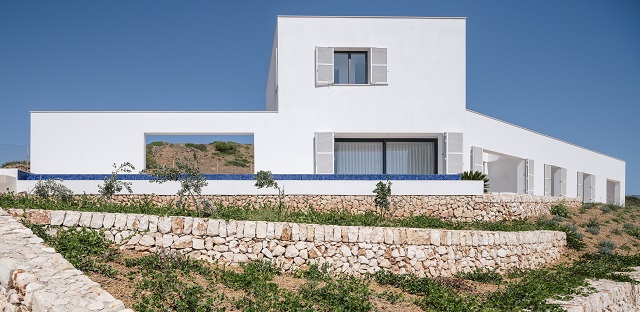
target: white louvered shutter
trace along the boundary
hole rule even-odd
[[[594,175],[590,175],[590,186],[589,191],[590,195],[589,202],[594,202],[595,200],[595,177]]]
[[[331,47],[316,47],[316,85],[322,86],[327,85],[332,85],[334,82],[334,49]]]
[[[370,65],[370,84],[375,85],[384,85],[388,84],[387,57],[387,48],[371,48],[370,51],[371,58]]]
[[[577,172],[577,197],[583,200],[583,202],[585,201],[584,198],[584,183],[583,185],[584,174],[581,172]]]
[[[551,196],[551,167],[552,166],[545,164],[544,171],[544,195],[547,196]]]
[[[463,170],[463,133],[453,133],[447,132],[444,133],[445,141],[445,173],[450,174],[460,174]]]
[[[315,174],[334,174],[334,132],[316,132],[315,135]]]
[[[526,193],[532,195],[534,194],[534,160],[530,159],[526,159],[525,167],[526,175]]]
[[[560,168],[560,196],[566,196],[567,186],[567,172],[566,168]]]
[[[471,171],[477,171],[482,172],[484,171],[483,158],[483,149],[479,147],[473,146],[472,145],[471,152]]]

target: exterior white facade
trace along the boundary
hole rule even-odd
[[[131,162],[138,168],[145,168],[145,136],[164,134],[250,134],[254,136],[255,168],[285,174],[334,173],[334,141],[342,139],[432,139],[436,141],[435,173],[459,173],[465,170],[479,170],[489,174],[493,192],[528,193],[536,195],[553,195],[584,198],[587,202],[624,202],[625,165],[623,161],[466,110],[466,20],[462,18],[355,17],[278,17],[266,90],[267,111],[251,112],[31,112],[31,168],[34,173],[109,173],[113,163]],[[331,53],[355,51],[367,53],[367,84],[339,84],[332,83]]]

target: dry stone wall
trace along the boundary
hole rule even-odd
[[[479,220],[488,221],[509,220],[548,215],[552,206],[562,202],[567,206],[576,207],[582,204],[578,198],[551,197],[517,194],[487,194],[478,196],[471,196],[453,195],[449,196],[433,195],[393,195],[389,198],[392,203],[391,213],[393,217],[404,217],[418,215],[429,215],[447,220],[469,222]],[[338,195],[285,195],[282,201],[292,209],[305,209],[309,207],[319,211],[337,210],[345,210],[355,213],[361,213],[369,211],[376,211],[374,196]],[[274,195],[203,195],[198,200],[207,199],[214,203],[229,205],[256,207],[266,203],[277,205],[278,197]],[[174,195],[118,195],[113,198],[117,202],[125,204],[147,199],[162,205],[173,205],[179,198]],[[185,204],[192,205],[191,201],[184,200]]]
[[[577,296],[568,301],[554,300],[547,301],[558,304],[564,309],[571,312],[598,312],[602,311],[615,312],[636,312],[640,311],[640,285],[636,285],[626,282],[616,282],[609,280],[590,280],[589,285],[596,291],[586,296]],[[640,281],[640,267],[635,267],[632,272],[622,272],[622,274],[627,274],[636,281]]]
[[[17,218],[23,217],[34,223],[48,225],[70,227],[83,226],[103,231],[107,238],[127,249],[152,252],[161,249],[175,250],[195,258],[219,261],[223,263],[236,264],[261,259],[271,260],[287,271],[303,268],[311,264],[328,262],[338,272],[356,275],[373,272],[382,269],[400,273],[415,273],[421,276],[449,276],[461,271],[468,272],[482,267],[500,272],[514,268],[533,268],[553,262],[559,258],[566,245],[565,232],[545,231],[512,232],[474,231],[324,225],[275,222],[221,220],[185,217],[163,217],[144,215],[83,212],[9,209],[10,213]]]
[[[116,299],[74,267],[53,249],[42,244],[42,240],[0,208],[0,311],[10,312],[17,311],[133,311],[124,307],[122,302]]]

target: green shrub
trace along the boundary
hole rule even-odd
[[[490,187],[489,180],[487,177],[487,175],[479,171],[463,171],[461,175],[461,180],[479,180],[484,182],[484,193],[488,193],[488,191]]]
[[[599,242],[598,246],[600,247],[599,252],[599,253],[603,254],[608,255],[612,254],[613,252],[617,247],[617,245],[613,242],[609,240],[603,240]]]
[[[69,188],[62,184],[63,180],[59,179],[49,179],[44,181],[40,180],[37,183],[31,193],[38,197],[43,199],[50,198],[56,199],[64,201],[70,201],[73,196],[73,192]]]
[[[273,175],[270,171],[265,171],[261,170],[257,172],[257,173],[255,178],[256,182],[254,186],[259,189],[266,188],[275,188],[278,192],[278,206],[281,210],[283,207],[282,200],[285,194],[284,191],[284,186],[279,186],[277,182],[275,182]]]
[[[110,198],[119,192],[124,188],[131,194],[133,192],[131,188],[132,183],[123,181],[117,179],[117,175],[122,172],[129,173],[136,169],[130,162],[126,162],[118,166],[114,162],[113,166],[114,170],[109,177],[104,178],[103,184],[98,186],[98,193],[106,198]]]
[[[623,231],[629,235],[637,239],[640,239],[640,227],[630,223],[624,223],[623,227]]]
[[[376,195],[374,200],[376,208],[378,208],[381,216],[387,216],[390,210],[390,203],[389,196],[391,196],[391,187],[392,183],[390,181],[388,177],[386,184],[384,182],[380,181],[377,183],[375,188],[373,191]]]
[[[240,157],[235,157],[234,159],[230,160],[227,161],[226,164],[227,165],[239,167],[247,167],[249,166],[249,162],[247,159]]]
[[[567,207],[563,204],[557,204],[551,207],[551,214],[554,215],[560,216],[564,218],[568,218],[569,216],[569,212]]]
[[[148,182],[160,184],[171,181],[175,181],[180,183],[180,188],[176,194],[181,198],[187,196],[191,199],[196,209],[198,216],[201,216],[201,212],[200,205],[195,197],[201,195],[202,188],[208,185],[207,181],[200,170],[197,166],[193,166],[188,162],[178,158],[174,158],[175,167],[168,167],[162,166],[159,168],[152,171],[152,179]]]
[[[600,232],[600,231],[599,227],[592,226],[585,228],[585,231],[594,235],[598,235]]]
[[[203,144],[187,143],[186,142],[185,147],[190,148],[191,148],[204,152],[208,151],[207,150],[207,145]]]
[[[456,277],[467,279],[481,283],[496,284],[496,285],[501,284],[503,280],[501,275],[492,270],[488,269],[476,268],[476,270],[471,272],[465,273],[457,273]]]
[[[214,147],[216,151],[221,153],[224,154],[231,155],[237,153],[238,147],[239,144],[234,142],[228,142],[216,141],[212,143],[211,143]]]

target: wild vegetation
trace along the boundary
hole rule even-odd
[[[206,144],[190,143],[180,143],[152,142],[146,145],[146,169],[157,169],[163,167],[171,167],[175,166],[175,158],[187,159],[191,166],[200,168],[204,174],[215,174],[219,173],[234,174],[238,174],[242,173],[249,174],[253,172],[253,144],[244,144],[233,142],[228,142],[217,141]]]

